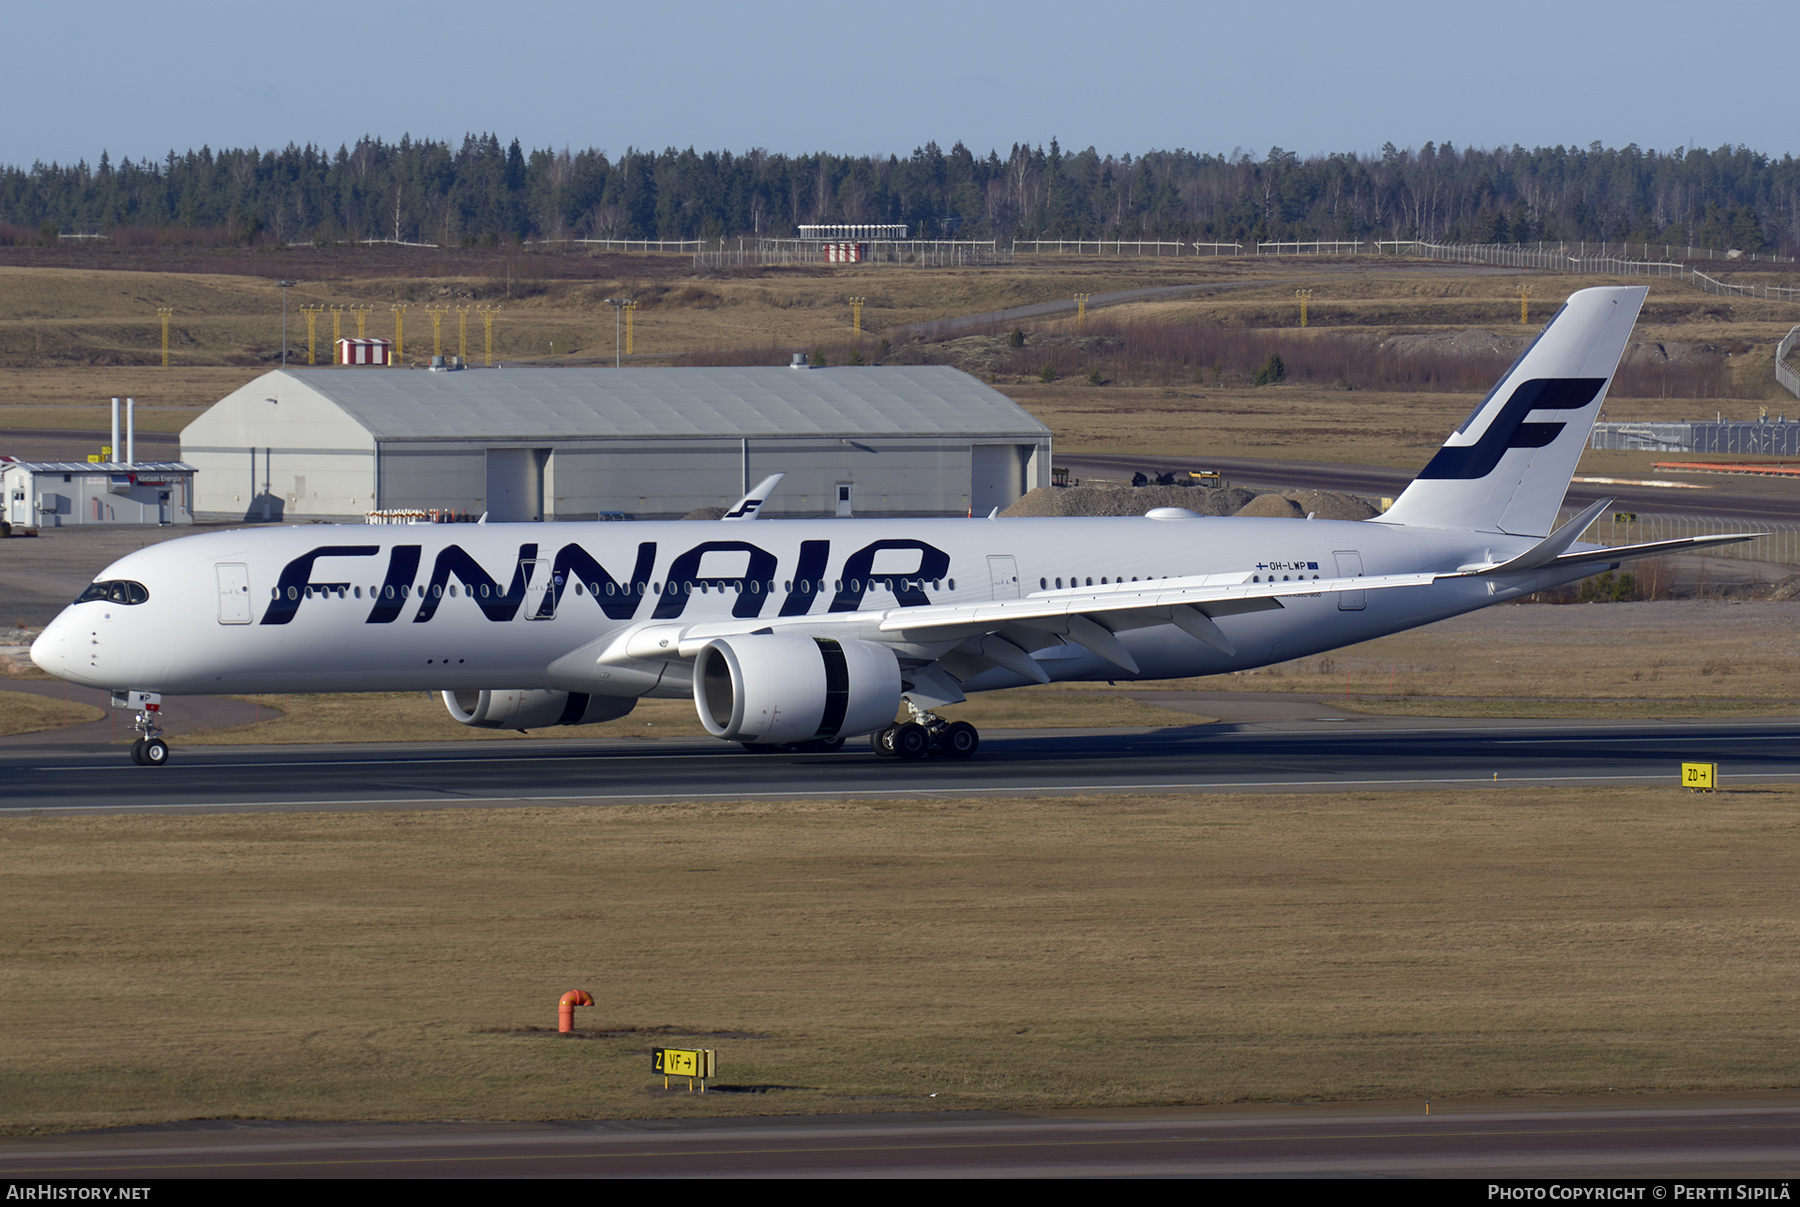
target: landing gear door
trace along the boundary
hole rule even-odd
[[[248,569],[246,564],[221,563],[215,566],[218,592],[218,620],[220,624],[248,624],[252,621]]]
[[[1334,551],[1338,577],[1343,578],[1360,577],[1364,575],[1363,565],[1358,551]],[[1338,610],[1361,610],[1365,608],[1366,591],[1356,590],[1338,592]]]
[[[989,565],[994,600],[1019,599],[1019,583],[1016,559],[1011,556],[989,556],[987,560]]]
[[[524,615],[527,620],[543,620],[554,619],[557,603],[557,592],[553,589],[552,564],[546,560],[536,560],[522,563],[527,575]]]

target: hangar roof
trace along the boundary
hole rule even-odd
[[[35,473],[92,474],[126,474],[147,473],[151,474],[192,473],[198,472],[194,466],[180,462],[23,462],[0,457],[0,471],[19,469]]]
[[[376,368],[277,369],[243,388],[258,397],[291,388],[305,389],[333,404],[378,439],[484,439],[793,436],[883,437],[937,434],[1046,437],[1048,429],[1011,400],[967,374],[949,367],[843,367],[820,369],[778,367],[613,369],[512,367],[441,372]]]

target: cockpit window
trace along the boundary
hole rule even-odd
[[[76,599],[76,604],[93,601],[102,601],[125,605],[136,605],[147,601],[149,597],[147,589],[141,584],[127,580],[94,581]]]

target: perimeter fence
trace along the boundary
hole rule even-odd
[[[1455,262],[1486,264],[1595,275],[1646,276],[1681,279],[1711,294],[1758,297],[1790,302],[1800,300],[1800,290],[1783,287],[1739,285],[1722,281],[1683,263],[1627,259],[1587,251],[1587,244],[1538,245],[1462,245],[1426,243],[1419,241],[1383,241],[1377,246],[1395,249],[1387,254]]]
[[[704,240],[665,240],[597,238],[527,239],[526,246],[559,245],[576,245],[592,247],[602,250],[689,253],[696,251],[703,245]]]
[[[741,237],[735,240],[704,241],[693,250],[696,268],[822,264],[875,263],[937,267],[1012,265],[1014,250],[994,240],[814,240]]]

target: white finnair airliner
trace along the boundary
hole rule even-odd
[[[1214,518],[1165,507],[1138,518],[756,521],[771,481],[742,499],[730,523],[563,523],[252,528],[185,537],[136,552],[112,564],[32,645],[33,660],[56,677],[115,691],[115,703],[138,710],[134,760],[156,766],[169,757],[156,722],[161,694],[439,690],[452,717],[469,726],[521,729],[622,718],[640,697],[691,697],[708,732],[753,750],[830,750],[867,733],[881,755],[968,757],[980,742],[975,728],[931,713],[972,693],[1040,682],[1187,677],[1257,667],[1382,636],[1579,579],[1629,559],[1744,538],[1719,536],[1606,548],[1575,543],[1608,500],[1551,529],[1647,291],[1639,286],[1577,291],[1383,516],[1364,522]]]

